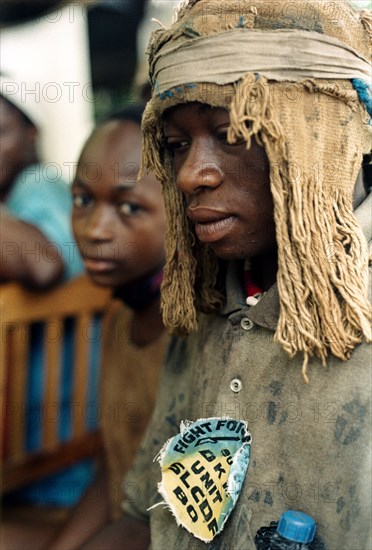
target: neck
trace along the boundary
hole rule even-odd
[[[253,277],[256,283],[261,287],[263,291],[267,291],[276,281],[278,266],[277,251],[276,249],[268,252],[260,256],[251,259],[252,271]]]
[[[137,310],[133,312],[131,327],[131,341],[139,347],[142,347],[150,344],[158,339],[162,335],[164,328],[160,307],[160,298],[157,298],[152,304],[141,310]]]
[[[162,270],[151,275],[127,284],[124,286],[115,290],[114,296],[126,304],[133,312],[131,334],[131,341],[138,346],[144,346],[149,344],[159,338],[164,329],[160,307],[160,286],[162,279]]]
[[[120,299],[132,309],[136,311],[140,311],[145,309],[153,303],[160,295],[160,287],[163,275],[162,269],[153,274],[131,282],[119,288],[114,292],[114,296]]]

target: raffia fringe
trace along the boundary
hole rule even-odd
[[[328,352],[342,360],[348,360],[355,346],[365,338],[367,342],[371,342],[371,311],[367,296],[368,274],[367,249],[364,237],[351,211],[350,186],[327,187],[325,182],[306,174],[302,175],[303,180],[299,181],[296,166],[291,166],[270,136],[263,133],[263,139],[271,167],[271,188],[274,200],[279,266],[277,278],[280,300],[280,316],[275,338],[292,358],[299,352],[304,353],[303,374],[306,383],[308,379],[306,372],[309,358],[317,355],[325,366]],[[308,91],[320,91],[343,100],[351,107],[353,96],[335,87],[317,85],[313,87],[309,81],[303,85]],[[355,162],[354,172],[350,177],[350,181],[355,181],[359,163]]]
[[[278,118],[270,103],[270,90],[266,79],[248,75],[236,88],[236,94],[231,106],[229,138],[231,142],[244,137],[249,149],[253,135],[259,144],[264,145],[270,161],[271,171],[271,188],[274,200],[279,263],[279,269],[277,278],[280,300],[280,317],[275,338],[292,358],[300,351],[304,356],[302,371],[305,381],[308,382],[307,371],[308,360],[312,356],[319,356],[324,366],[329,352],[343,360],[348,360],[353,349],[364,338],[371,342],[370,310],[366,293],[368,275],[364,237],[350,210],[349,191],[339,189],[336,197],[318,181],[309,180],[300,183],[295,169],[288,162],[284,145],[285,141]],[[336,84],[308,82],[302,85],[310,92],[320,92],[340,99],[353,110],[359,108],[355,91],[346,89]],[[333,212],[333,216],[323,215],[329,211]]]
[[[231,142],[244,138],[249,149],[252,138],[265,147],[270,164],[270,175],[278,249],[278,271],[277,278],[280,302],[280,316],[275,339],[292,358],[298,353],[303,354],[302,374],[307,382],[307,365],[311,357],[316,356],[325,364],[329,353],[346,361],[355,347],[363,338],[372,341],[370,326],[371,314],[367,298],[367,248],[364,238],[351,210],[350,182],[355,181],[362,154],[362,145],[357,146],[352,172],[350,166],[343,166],[348,182],[335,188],[325,186],[305,172],[299,185],[298,175],[288,156],[288,148],[301,130],[293,125],[290,144],[281,124],[280,105],[274,103],[267,80],[248,74],[242,81],[235,85],[235,93],[231,105],[231,124],[228,137]],[[170,162],[163,150],[161,113],[149,102],[143,119],[144,137],[143,167],[154,172],[163,185],[167,220],[166,248],[167,258],[162,289],[162,305],[164,321],[172,333],[185,334],[197,329],[197,311],[211,311],[221,303],[221,297],[216,291],[217,259],[211,250],[199,243],[186,217],[183,197],[174,184]],[[301,84],[308,94],[320,93],[320,106],[325,96],[336,98],[345,105],[345,122],[351,122],[346,110],[351,109],[357,118],[361,109],[354,90],[336,83],[308,81]],[[181,26],[176,30],[158,31],[151,46],[154,52],[163,43],[183,32]],[[371,12],[360,12],[360,21],[372,40],[372,21]],[[188,9],[198,1],[190,0],[181,7],[179,17],[187,16]],[[199,101],[195,94],[192,99],[176,100],[173,105],[186,101]],[[341,131],[341,126],[332,126],[327,132]],[[218,106],[217,96],[211,95],[211,104]],[[328,146],[328,135],[323,137],[323,149]],[[300,110],[306,104],[298,104]]]
[[[347,360],[355,346],[364,338],[371,342],[370,320],[371,316],[366,295],[367,277],[366,247],[363,236],[350,210],[350,199],[347,191],[340,189],[334,196],[318,182],[308,180],[299,185],[297,175],[287,161],[283,132],[270,104],[269,86],[263,77],[257,81],[253,75],[248,75],[236,88],[236,94],[231,106],[231,125],[228,136],[231,141],[244,137],[249,148],[252,136],[265,147],[271,165],[271,188],[274,200],[279,263],[277,279],[280,299],[280,317],[275,339],[291,357],[300,352],[304,355],[303,370],[304,380],[308,380],[306,372],[309,358],[317,355],[325,365],[328,352],[341,359]],[[167,262],[162,288],[162,308],[165,325],[174,333],[187,334],[197,329],[197,310],[212,311],[222,300],[214,289],[217,271],[217,260],[212,252],[199,243],[186,218],[183,198],[173,182],[170,165],[160,159],[162,143],[158,131],[160,121],[150,113],[147,122],[144,163],[147,168],[154,170],[163,183],[166,210],[168,219],[166,241]],[[303,85],[310,91],[318,91],[319,85],[314,88],[310,82]],[[345,103],[353,102],[353,96],[345,93]],[[340,98],[341,91],[333,88],[334,95]],[[324,93],[331,94],[332,90],[325,87]],[[325,211],[334,215],[323,216]]]

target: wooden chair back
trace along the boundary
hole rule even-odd
[[[103,331],[104,317],[110,302],[110,291],[96,286],[84,275],[49,291],[32,292],[13,282],[0,287],[1,348],[0,353],[0,389],[2,412],[0,423],[0,440],[2,448],[2,475],[1,492],[5,493],[33,482],[72,464],[76,461],[97,454],[102,445],[98,428],[91,432],[87,429],[84,412],[87,402],[87,388],[90,340],[88,333],[94,318],[102,316],[100,327]],[[58,432],[58,422],[48,420],[48,415],[42,415],[42,445],[37,451],[30,452],[25,449],[26,433],[27,377],[29,365],[30,328],[33,323],[44,323],[43,349],[44,365],[43,371],[44,381],[43,405],[58,404],[60,399],[60,378],[62,366],[62,350],[64,342],[65,319],[73,319],[74,342],[73,359],[73,388],[71,399],[75,406],[72,418],[72,436],[61,444]]]

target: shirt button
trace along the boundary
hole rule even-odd
[[[245,330],[250,330],[253,328],[254,324],[250,319],[246,318],[242,318],[241,323],[241,327]]]
[[[240,379],[238,378],[234,378],[230,383],[230,389],[235,393],[239,393],[242,389],[242,383]]]

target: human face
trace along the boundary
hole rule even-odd
[[[34,126],[25,122],[21,114],[16,108],[12,108],[0,95],[0,195],[2,199],[10,189],[19,172],[35,160],[36,155],[35,146],[37,131]]]
[[[165,215],[160,185],[153,175],[147,175],[137,182],[141,151],[141,135],[140,128],[136,123],[129,121],[110,121],[95,131],[85,147],[78,164],[76,176],[72,186],[73,202],[73,230],[88,273],[97,284],[117,288],[157,272],[163,266],[165,258],[164,249]]]
[[[187,208],[187,215],[195,227],[196,234],[200,241],[209,245],[221,259],[240,259],[263,255],[276,248],[272,195],[270,191],[269,164],[264,149],[253,140],[249,151],[244,140],[231,145],[227,141],[227,131],[230,124],[228,111],[199,103],[181,104],[168,110],[164,117],[164,130],[166,146],[172,157],[175,183],[185,197]]]

